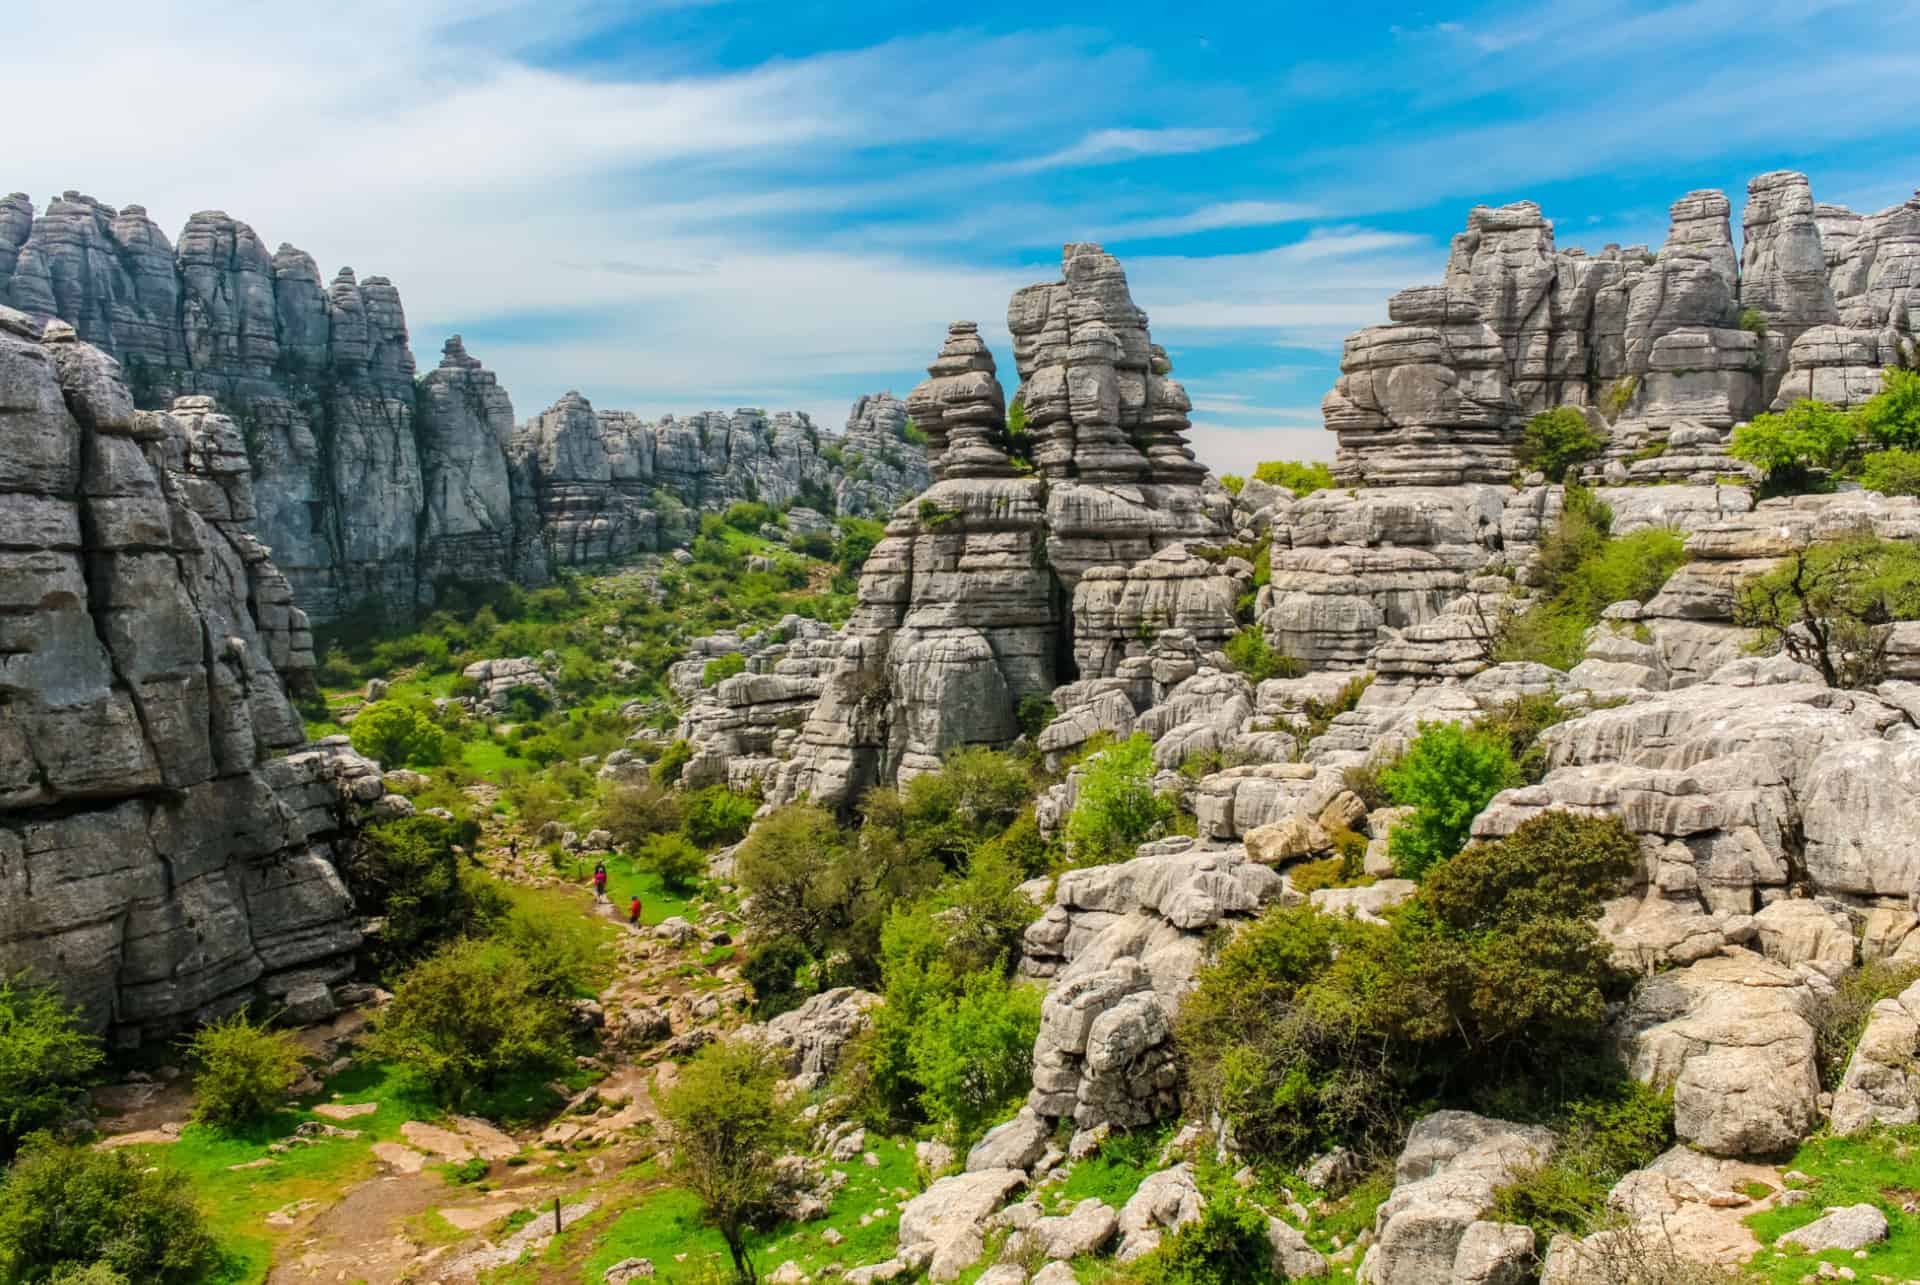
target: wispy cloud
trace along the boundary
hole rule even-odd
[[[1000,168],[1007,174],[1029,174],[1050,170],[1108,164],[1151,157],[1194,154],[1254,143],[1260,136],[1255,130],[1224,128],[1165,128],[1161,129],[1102,129],[1089,133],[1076,144],[1047,154],[1008,163]]]
[[[1101,233],[1106,239],[1115,240],[1179,237],[1203,232],[1285,225],[1322,217],[1322,212],[1315,206],[1298,202],[1244,200],[1210,204],[1180,215],[1136,219],[1107,225]]]

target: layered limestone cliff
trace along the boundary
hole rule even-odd
[[[1505,482],[1515,471],[1514,447],[1527,417],[1555,404],[1591,408],[1615,439],[1618,480],[1706,479],[1732,470],[1720,449],[1733,423],[1802,395],[1853,405],[1877,391],[1879,370],[1913,357],[1920,317],[1920,197],[1865,218],[1838,206],[1815,205],[1805,176],[1783,170],[1750,182],[1738,252],[1731,237],[1729,200],[1719,191],[1693,191],[1672,204],[1667,242],[1657,251],[1609,245],[1597,255],[1556,247],[1553,225],[1533,202],[1475,209],[1453,245],[1443,285],[1404,289],[1389,302],[1389,324],[1361,330],[1347,340],[1339,380],[1323,402],[1327,427],[1340,436],[1335,471],[1343,482],[1375,486]]]
[[[155,1037],[262,996],[326,1009],[326,986],[349,976],[362,933],[334,860],[364,809],[382,806],[378,769],[339,745],[303,748],[303,724],[288,702],[282,676],[298,681],[313,667],[310,632],[284,577],[250,530],[256,506],[240,428],[204,397],[183,397],[171,413],[138,411],[117,362],[58,322],[44,328],[15,310],[0,307],[0,970],[28,969],[59,984],[95,1024],[123,1042]]]
[[[799,501],[849,514],[883,514],[927,483],[924,454],[906,438],[904,405],[885,393],[857,401],[844,438],[819,431],[802,415],[747,410],[648,423],[624,412],[598,412],[573,393],[517,431],[510,396],[454,336],[438,368],[417,381],[404,309],[391,281],[343,270],[325,283],[312,257],[286,244],[271,252],[251,227],[218,211],[196,213],[173,244],[139,205],[115,208],[70,191],[38,213],[23,193],[0,198],[0,301],[39,323],[58,320],[121,362],[137,407],[165,411],[181,396],[209,397],[241,427],[257,502],[250,525],[284,571],[302,608],[321,623],[361,610],[400,619],[432,600],[442,578],[540,583],[555,566],[599,561],[683,543],[702,513],[742,500]]]
[[[1095,573],[1155,580],[1161,573],[1152,556],[1187,542],[1219,542],[1227,533],[1228,496],[1194,460],[1183,439],[1189,403],[1130,295],[1120,263],[1093,244],[1066,246],[1061,280],[1020,290],[1008,310],[1031,445],[1008,438],[1005,395],[994,358],[972,322],[957,322],[907,407],[929,440],[933,486],[894,515],[863,571],[857,608],[790,757],[774,769],[771,796],[844,803],[869,785],[933,769],[947,750],[964,744],[1004,744],[1018,736],[1021,702],[1045,699],[1061,684],[1102,673],[1148,640],[1114,646],[1111,603],[1127,591],[1102,579],[1099,594],[1082,598]],[[1107,640],[1097,647],[1079,645],[1089,635]]]

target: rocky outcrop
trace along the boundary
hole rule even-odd
[[[1068,871],[1057,879],[1053,906],[1025,932],[1022,967],[1029,975],[1051,978],[1034,1052],[1032,1111],[1050,1120],[1071,1116],[1079,1128],[1127,1128],[1151,1122],[1177,1106],[1177,1071],[1170,1042],[1172,1020],[1200,965],[1209,931],[1251,917],[1281,893],[1282,881],[1273,871],[1247,860],[1242,850],[1190,851],[1187,840],[1166,840],[1158,846],[1165,850],[1115,865]]]
[[[1077,676],[1080,640],[1110,636],[1119,601],[1076,591],[1093,567],[1134,568],[1159,551],[1223,539],[1231,500],[1217,484],[1204,484],[1181,440],[1187,403],[1133,303],[1117,261],[1093,245],[1070,245],[1064,255],[1062,281],[1019,292],[1008,313],[1032,438],[1031,461],[1012,455],[997,366],[972,322],[957,322],[907,404],[929,441],[935,484],[912,506],[899,509],[864,567],[858,606],[790,762],[783,764],[768,795],[776,801],[805,796],[831,805],[847,802],[868,786],[930,770],[955,745],[1009,743],[1018,733],[1021,701],[1042,699]],[[1117,651],[1111,641],[1088,643],[1089,663],[1108,665]],[[1210,608],[1195,605],[1198,620],[1215,629]],[[1149,639],[1138,639],[1123,651],[1145,651]]]
[[[1920,981],[1897,996],[1876,1002],[1833,1099],[1830,1124],[1833,1132],[1840,1135],[1855,1134],[1873,1125],[1908,1125],[1920,1120]]]
[[[122,362],[137,407],[166,410],[180,396],[206,396],[240,425],[257,501],[251,527],[282,568],[302,609],[323,623],[363,609],[397,620],[432,602],[442,579],[541,583],[552,565],[602,561],[686,542],[699,513],[754,498],[782,507],[799,500],[848,514],[883,513],[926,483],[923,451],[907,439],[902,403],[885,393],[856,402],[845,439],[822,434],[802,415],[743,411],[648,423],[623,412],[596,412],[574,393],[516,433],[509,395],[454,336],[439,366],[416,384],[405,313],[391,281],[343,269],[326,283],[312,257],[286,244],[273,252],[251,227],[216,210],[193,214],[175,246],[138,205],[117,209],[70,191],[38,214],[23,193],[0,199],[0,300],[40,323],[58,319]]]
[[[1443,284],[1403,290],[1388,302],[1388,324],[1361,330],[1347,340],[1338,381],[1323,403],[1326,427],[1340,436],[1335,475],[1346,484],[1423,486],[1505,481],[1516,472],[1514,448],[1527,417],[1553,405],[1580,407],[1611,439],[1608,469],[1620,479],[1709,481],[1739,468],[1723,456],[1728,429],[1758,411],[1803,395],[1853,405],[1877,392],[1880,370],[1914,352],[1920,267],[1920,198],[1868,217],[1814,202],[1805,176],[1785,171],[1757,176],[1749,185],[1738,259],[1729,230],[1730,201],[1720,191],[1691,191],[1671,206],[1667,239],[1657,252],[1609,245],[1597,255],[1556,247],[1553,224],[1530,202],[1474,210],[1453,245]]]
[[[1533,1256],[1532,1229],[1488,1220],[1497,1189],[1547,1162],[1557,1143],[1548,1129],[1509,1123],[1457,1110],[1434,1112],[1415,1125],[1395,1166],[1395,1188],[1374,1216],[1377,1242],[1368,1249],[1358,1276],[1367,1285],[1462,1285],[1468,1282],[1522,1282],[1528,1278]]]
[[[59,322],[45,328],[9,308],[0,312],[0,712],[0,969],[31,969],[59,985],[96,1026],[123,1043],[161,1036],[199,1019],[345,978],[361,933],[335,863],[361,812],[383,799],[379,770],[338,743],[309,749],[282,682],[312,668],[305,618],[290,605],[287,582],[246,527],[254,508],[238,428],[203,398],[182,398],[173,414],[137,411],[118,364]]]
[[[747,1028],[766,1043],[785,1052],[789,1075],[800,1090],[809,1092],[822,1086],[834,1070],[845,1046],[871,1024],[870,1011],[881,1002],[879,996],[849,987],[839,987],[812,996],[798,1008],[778,1016],[760,1026]]]

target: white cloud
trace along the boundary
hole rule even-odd
[[[1006,164],[999,169],[1008,174],[1027,174],[1056,169],[1096,165],[1150,157],[1199,153],[1248,144],[1260,138],[1257,131],[1225,128],[1167,128],[1163,129],[1102,129],[1089,133],[1076,144],[1051,153]]]
[[[1139,219],[1111,224],[1100,235],[1111,240],[1177,237],[1212,231],[1281,225],[1309,220],[1321,216],[1316,207],[1304,203],[1245,200],[1210,204],[1181,215]]]

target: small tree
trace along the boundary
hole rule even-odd
[[[0,972],[0,1160],[4,1160],[27,1133],[59,1123],[103,1058],[97,1039],[79,1028],[78,1013],[52,988],[34,983],[24,974],[9,976]]]
[[[723,1040],[707,1046],[684,1070],[661,1104],[674,1140],[673,1170],[680,1182],[702,1202],[706,1220],[720,1232],[732,1258],[736,1279],[749,1285],[758,1278],[746,1240],[751,1226],[768,1212],[780,1186],[778,1159],[796,1137],[795,1113],[777,1092],[786,1071],[779,1051],[750,1040]]]
[[[1883,447],[1910,450],[1920,449],[1920,371],[1889,367],[1883,373],[1882,390],[1860,408],[1858,414],[1860,426],[1873,441]]]
[[[1598,455],[1608,445],[1606,436],[1592,426],[1583,411],[1571,406],[1561,406],[1536,413],[1527,424],[1516,452],[1517,459],[1524,468],[1540,470],[1552,482],[1561,482],[1570,468]]]
[[[571,1063],[565,1004],[543,991],[542,980],[518,953],[484,941],[464,940],[448,946],[409,971],[380,1017],[371,1042],[376,1052],[408,1064],[445,1101],[460,1106],[480,1090],[515,1072],[555,1072]]]
[[[99,1280],[102,1268],[144,1285],[184,1285],[209,1279],[221,1258],[188,1183],[178,1174],[154,1167],[124,1150],[101,1150],[57,1143],[41,1133],[30,1138],[13,1165],[0,1180],[0,1281],[37,1282],[90,1270]]]
[[[1467,843],[1473,819],[1498,792],[1518,782],[1518,774],[1507,747],[1500,738],[1453,723],[1423,723],[1404,755],[1382,775],[1394,803],[1416,809],[1413,816],[1392,828],[1388,851],[1398,874],[1417,880],[1434,864],[1451,859]]]
[[[990,1122],[1023,1097],[1030,1085],[1033,1043],[1040,1025],[1042,994],[1037,987],[1007,984],[998,968],[967,975],[962,993],[936,1002],[914,1026],[908,1050],[915,1078],[922,1086],[920,1099],[928,1118],[947,1127],[956,1141],[964,1145],[976,1140]]]
[[[684,817],[681,796],[650,780],[639,783],[615,787],[603,797],[600,809],[600,826],[610,832],[620,847],[636,847],[652,836],[680,829]]]
[[[291,1034],[251,1022],[244,1011],[202,1026],[187,1042],[188,1055],[199,1067],[195,1080],[195,1097],[194,1120],[226,1129],[262,1119],[285,1103],[288,1093],[301,1076],[301,1049]]]
[[[1328,466],[1322,462],[1283,461],[1264,461],[1256,465],[1254,479],[1291,491],[1297,497],[1303,497],[1316,491],[1333,488],[1335,480]]]
[[[1867,490],[1890,496],[1920,496],[1920,450],[1890,449],[1867,455],[1862,461],[1861,476],[1862,485]]]
[[[1252,683],[1258,683],[1273,678],[1293,678],[1303,674],[1306,668],[1299,660],[1273,648],[1259,625],[1252,625],[1242,629],[1225,643],[1223,650],[1229,662]]]
[[[1832,470],[1844,462],[1856,442],[1853,422],[1847,414],[1824,402],[1802,398],[1781,414],[1761,414],[1734,430],[1729,454],[1764,471],[1768,489],[1775,491],[1800,491],[1809,488],[1813,470]]]
[[[1734,622],[1759,631],[1761,648],[1781,647],[1793,660],[1817,669],[1830,687],[1855,688],[1873,685],[1884,675],[1886,648],[1893,621],[1920,619],[1920,552],[1910,544],[1864,535],[1815,545],[1787,556],[1770,570],[1747,581],[1738,592]]]

